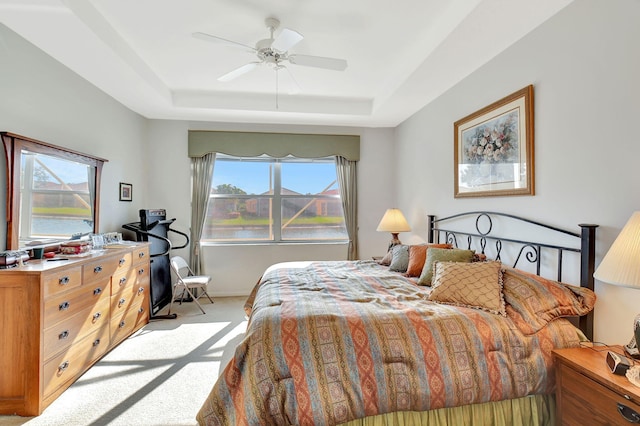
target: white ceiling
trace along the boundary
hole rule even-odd
[[[571,0],[182,0],[0,0],[0,21],[94,85],[132,110],[148,118],[237,122],[392,127],[397,125],[567,5]],[[268,17],[277,17],[282,26],[300,32],[305,38],[291,49],[290,53],[339,58],[349,61],[347,69],[341,72],[287,64],[301,90],[294,94],[288,93],[290,86],[286,73],[279,72],[276,109],[276,72],[268,67],[260,67],[229,82],[219,82],[216,78],[257,58],[251,53],[219,43],[208,42],[192,37],[193,32],[204,32],[251,46],[270,35],[264,21]]]

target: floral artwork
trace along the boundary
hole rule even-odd
[[[533,100],[533,86],[529,86],[455,123],[455,168],[456,174],[455,197],[498,195],[533,195]]]
[[[480,165],[480,167],[466,168],[460,179],[463,184],[470,187],[475,187],[489,183],[512,182],[515,178],[512,165],[519,162],[519,149],[518,110],[507,113],[473,128],[462,133],[462,164],[471,164]]]
[[[463,133],[463,163],[495,163],[512,162],[518,160],[518,115],[517,111],[507,113],[503,116],[490,121]]]

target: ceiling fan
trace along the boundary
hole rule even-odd
[[[225,44],[232,47],[241,48],[255,54],[259,60],[247,63],[219,77],[217,81],[227,82],[251,71],[260,65],[266,65],[272,67],[276,72],[282,69],[286,69],[285,62],[292,64],[339,71],[344,71],[347,67],[347,61],[343,59],[289,53],[289,50],[301,41],[304,37],[296,31],[284,27],[274,39],[274,33],[278,28],[280,24],[278,19],[271,17],[264,21],[270,33],[270,37],[258,41],[254,47],[245,44],[202,32],[192,33],[193,37],[207,41]],[[292,75],[292,82],[298,85]],[[277,76],[276,78],[276,92],[277,90]]]

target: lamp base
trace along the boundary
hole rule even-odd
[[[402,244],[398,237],[398,233],[392,233],[392,239],[389,244],[388,249],[388,251],[391,251],[394,246]]]

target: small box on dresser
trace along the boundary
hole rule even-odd
[[[4,303],[0,313],[0,366],[2,373],[0,384],[0,414],[38,415],[82,374],[111,349],[148,322],[150,309],[149,284],[149,243],[139,243],[123,248],[109,249],[79,257],[69,256],[69,260],[51,262],[47,260],[34,260],[21,267],[0,270],[0,299]]]
[[[613,374],[607,365],[606,360],[607,350],[623,355],[623,348],[619,346],[597,346],[591,347],[560,349],[554,351],[556,374],[556,389],[557,425],[626,425],[630,423],[640,423],[640,388],[630,383],[625,376]]]

